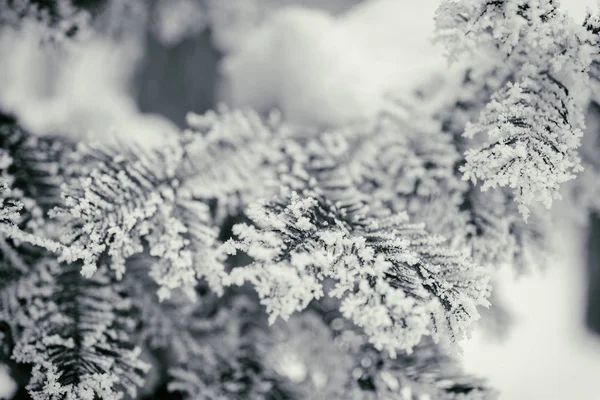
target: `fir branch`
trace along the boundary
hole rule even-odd
[[[129,257],[142,252],[145,245],[149,246],[151,255],[158,258],[150,273],[161,286],[159,296],[166,299],[172,290],[182,287],[191,295],[198,278],[206,278],[214,291],[221,292],[224,268],[214,248],[217,238],[215,226],[228,216],[237,214],[238,210],[264,191],[269,181],[275,178],[273,165],[282,157],[278,134],[274,134],[277,119],[270,120],[268,127],[257,114],[249,111],[230,111],[223,109],[218,113],[210,112],[202,116],[190,114],[189,121],[194,130],[185,132],[179,141],[171,147],[146,154],[132,150],[118,151],[106,148],[92,148],[83,152],[81,159],[83,163],[76,179],[65,186],[64,198],[65,206],[57,208],[51,214],[67,227],[63,240],[66,247],[61,257],[68,262],[79,259],[84,260],[83,274],[90,276],[103,255],[107,254],[111,260],[111,266],[120,278],[125,272],[125,262]]]
[[[559,185],[572,178],[582,169],[577,154],[583,123],[583,106],[587,101],[584,89],[589,79],[587,72],[594,58],[596,38],[588,23],[578,27],[552,0],[507,0],[489,2],[445,1],[437,12],[438,37],[446,43],[452,54],[463,54],[467,51],[482,50],[506,64],[512,73],[512,81],[496,92],[481,116],[479,123],[469,125],[464,133],[468,138],[479,132],[487,132],[490,140],[482,147],[466,152],[465,180],[483,181],[483,189],[499,186],[512,188],[521,213],[527,219],[530,205],[535,199],[550,208],[553,199],[561,198],[558,193]],[[580,94],[576,99],[574,92]]]
[[[357,209],[349,203],[333,202],[314,192],[301,196],[293,192],[274,202],[265,203],[249,210],[249,216],[259,227],[239,224],[233,229],[239,240],[225,243],[226,250],[232,253],[244,251],[256,260],[250,266],[233,269],[230,275],[232,283],[239,285],[247,281],[254,285],[273,322],[280,316],[286,320],[293,312],[303,310],[313,300],[324,296],[323,280],[328,277],[337,283],[328,294],[342,299],[341,310],[344,315],[363,328],[378,349],[384,349],[395,355],[398,350],[411,350],[424,335],[435,334],[437,330],[430,318],[449,330],[451,338],[460,337],[465,327],[478,316],[475,305],[486,304],[485,298],[488,294],[486,275],[461,257],[459,253],[440,247],[443,240],[427,235],[421,226],[408,225],[404,216],[375,219],[367,217],[349,218],[348,211]]]
[[[564,88],[544,71],[534,78],[524,78],[522,82],[516,85],[508,84],[505,89],[497,93],[482,115],[478,124],[468,126],[464,136],[471,137],[479,132],[487,132],[490,141],[483,147],[466,151],[466,165],[461,169],[465,178],[475,183],[480,180],[484,182],[482,190],[499,186],[513,188],[515,200],[519,203],[519,209],[526,219],[529,214],[529,206],[533,200],[539,200],[549,209],[553,200],[560,198],[558,185],[574,178],[575,173],[581,170],[580,161],[576,151],[582,134],[581,128],[583,117]]]
[[[143,252],[146,244],[150,249],[150,254],[158,259],[150,268],[150,274],[161,287],[158,293],[161,298],[168,298],[173,289],[182,288],[192,297],[198,278],[206,278],[215,291],[220,291],[223,267],[214,250],[217,233],[211,226],[208,206],[195,198],[182,184],[177,174],[183,155],[181,148],[175,147],[160,152],[123,156],[111,149],[96,148],[86,151],[86,157],[94,160],[93,167],[90,172],[84,167],[81,172],[88,174],[75,178],[70,185],[65,186],[64,198],[65,206],[53,210],[51,215],[63,223],[67,230],[62,239],[65,246],[60,258],[70,262],[80,259],[85,262],[81,272],[88,277],[94,273],[102,256],[107,255],[111,261],[111,267],[119,278],[125,273],[125,262],[129,257]]]
[[[212,205],[211,212],[217,223],[221,223],[226,217],[239,214],[248,204],[269,192],[273,192],[277,185],[276,165],[284,160],[283,150],[292,134],[289,127],[281,122],[281,116],[273,111],[266,120],[262,118],[255,112],[247,109],[230,110],[222,104],[216,112],[210,111],[202,115],[189,113],[187,117],[189,128],[183,133],[182,146],[185,153],[182,168],[183,181],[194,196],[201,199]]]
[[[87,399],[97,396],[101,398],[116,398],[126,391],[134,397],[137,386],[141,386],[144,374],[149,367],[138,359],[139,352],[130,341],[132,322],[129,317],[130,302],[117,283],[110,279],[105,268],[89,280],[80,276],[77,265],[61,265],[54,262],[44,262],[37,265],[31,276],[35,295],[30,299],[25,299],[25,307],[28,320],[24,318],[12,356],[17,362],[33,364],[32,376],[27,388],[33,398],[55,400],[68,398]]]
[[[61,203],[60,192],[60,187],[64,180],[66,157],[72,150],[73,145],[66,140],[56,137],[41,137],[28,133],[19,126],[16,121],[9,117],[0,115],[0,148],[10,156],[11,162],[3,169],[11,178],[11,186],[19,189],[27,199],[31,199],[39,206],[44,213]]]

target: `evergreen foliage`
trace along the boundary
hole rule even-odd
[[[74,398],[79,399],[116,398],[126,392],[133,397],[136,393],[135,387],[143,384],[143,377],[149,366],[138,359],[140,352],[130,340],[134,322],[129,315],[131,301],[121,287],[108,276],[105,268],[89,279],[81,276],[76,265],[65,266],[52,262],[43,263],[32,275],[29,288],[36,295],[25,302],[26,312],[12,356],[18,362],[34,364],[28,390],[33,399],[53,399]]]
[[[447,44],[453,57],[480,50],[506,65],[510,71],[505,86],[495,91],[478,121],[469,124],[463,134],[470,138],[479,133],[487,133],[488,141],[466,152],[466,164],[461,168],[465,178],[474,182],[483,181],[482,190],[499,186],[512,188],[521,213],[527,218],[532,201],[539,201],[549,208],[553,200],[560,198],[559,185],[573,178],[582,169],[577,151],[583,132],[583,110],[587,99],[574,97],[571,91],[584,91],[589,78],[587,72],[595,56],[596,34],[589,23],[579,27],[560,8],[557,0],[504,0],[499,1],[445,1],[438,11],[437,19],[439,38]]]
[[[32,136],[10,117],[0,117],[0,357],[30,366],[27,389],[33,399],[113,399],[153,392],[159,384],[190,399],[488,399],[496,396],[483,380],[463,374],[452,352],[489,305],[493,268],[505,262],[523,270],[540,261],[550,220],[535,202],[547,206],[560,197],[559,188],[585,166],[595,166],[592,154],[579,154],[584,111],[595,94],[584,91],[597,66],[597,18],[589,15],[581,26],[572,22],[553,0],[445,1],[437,13],[438,33],[452,55],[458,58],[481,51],[489,61],[467,60],[458,79],[435,80],[409,93],[391,93],[377,119],[356,125],[326,129],[288,125],[276,111],[264,117],[252,110],[231,110],[223,106],[202,115],[188,114],[188,127],[161,148],[151,150],[126,144],[74,144],[62,137]],[[30,18],[67,38],[73,35],[71,22],[79,12],[64,1],[46,9],[36,2],[0,0],[1,19],[17,25]],[[598,168],[587,168],[588,181],[596,180]]]
[[[180,287],[191,294],[196,283],[196,276],[208,275],[216,291],[220,290],[220,265],[213,250],[216,233],[209,224],[209,209],[205,204],[195,200],[193,196],[177,178],[184,156],[179,147],[144,156],[137,154],[126,158],[110,149],[95,148],[86,151],[83,159],[92,158],[93,167],[88,171],[85,162],[80,175],[75,177],[64,193],[64,207],[53,209],[51,215],[60,221],[67,229],[61,240],[65,246],[60,257],[68,261],[83,260],[82,274],[89,277],[94,273],[102,256],[106,254],[110,260],[110,266],[120,280],[125,272],[125,262],[127,258],[144,251],[145,245],[150,247],[150,254],[158,259],[149,272],[161,286],[159,297],[167,298],[171,290]],[[195,257],[203,260],[202,265],[209,273],[204,272],[196,266]]]
[[[241,240],[225,243],[228,251],[243,250],[256,260],[251,265],[234,269],[230,275],[233,282],[239,284],[248,281],[254,285],[273,322],[278,317],[286,319],[295,311],[301,311],[314,299],[319,299],[324,293],[322,280],[333,279],[336,283],[328,294],[342,299],[341,310],[346,317],[365,329],[377,349],[389,351],[393,357],[398,350],[411,351],[423,335],[437,333],[438,329],[448,329],[452,338],[461,334],[470,321],[477,318],[476,305],[486,305],[487,287],[484,271],[479,271],[456,251],[439,247],[444,240],[427,234],[420,225],[410,225],[402,214],[386,218],[369,218],[354,214],[362,208],[360,203],[336,203],[310,190],[300,195],[294,192],[280,199],[249,210],[249,217],[259,225],[259,229],[245,224],[234,226],[234,232]]]

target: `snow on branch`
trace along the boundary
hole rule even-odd
[[[437,13],[438,39],[444,42],[453,56],[467,52],[483,51],[507,65],[511,73],[505,86],[497,90],[483,112],[478,123],[468,125],[464,136],[471,137],[480,132],[488,133],[488,142],[480,148],[466,151],[466,164],[462,169],[465,178],[474,182],[483,181],[482,190],[498,186],[512,188],[521,213],[527,219],[532,201],[539,201],[549,208],[553,199],[561,198],[558,191],[561,184],[575,177],[576,173],[582,170],[577,152],[583,127],[583,111],[588,95],[588,70],[594,58],[596,38],[588,18],[583,26],[575,24],[560,8],[556,0],[450,1],[443,2]]]
[[[133,321],[129,315],[131,304],[119,284],[110,279],[107,268],[103,268],[89,280],[81,276],[76,265],[62,265],[52,261],[37,263],[29,277],[33,297],[22,299],[26,305],[23,310],[22,322],[13,352],[13,357],[17,362],[33,364],[32,374],[27,388],[32,398],[39,400],[57,400],[65,398],[80,400],[90,400],[96,398],[121,398],[125,392],[135,397],[137,386],[141,386],[149,366],[138,359],[140,351],[133,346],[131,339]]]
[[[215,111],[209,111],[202,115],[191,113],[187,115],[188,128],[184,133],[182,148],[186,155],[183,160],[182,173],[185,177],[182,181],[194,196],[216,204],[212,211],[218,223],[228,215],[235,215],[243,210],[248,204],[276,188],[276,165],[284,159],[282,151],[290,134],[289,129],[282,123],[280,114],[273,112],[265,120],[254,111],[246,109],[230,109],[222,105]]]
[[[65,185],[64,206],[53,209],[51,215],[63,223],[66,229],[61,241],[66,245],[60,257],[67,262],[83,260],[82,274],[91,277],[106,254],[110,260],[110,266],[120,279],[125,272],[125,262],[129,257],[143,252],[146,246],[157,261],[151,266],[150,274],[160,286],[159,294],[161,298],[169,297],[171,290],[182,287],[191,297],[198,278],[206,277],[216,291],[220,291],[223,268],[213,249],[217,233],[209,224],[210,217],[207,205],[195,199],[181,184],[176,174],[183,155],[181,149],[175,147],[151,154],[121,155],[114,150],[97,147],[88,150],[85,155],[96,162],[93,166],[87,174],[75,178],[69,185]]]
[[[560,198],[559,185],[573,178],[582,169],[577,151],[582,134],[583,116],[566,88],[545,70],[532,78],[526,77],[516,84],[508,83],[505,88],[496,93],[482,114],[478,123],[468,125],[464,133],[468,138],[480,133],[487,133],[489,139],[485,146],[475,149],[471,149],[466,152],[466,163],[461,169],[464,178],[475,183],[479,180],[483,181],[482,190],[499,186],[513,188],[515,199],[519,204],[519,209],[526,219],[529,214],[528,206],[535,200],[541,201],[549,209],[553,200]]]
[[[51,214],[65,225],[66,231],[62,239],[66,247],[62,254],[62,259],[71,262],[79,259],[84,261],[82,272],[85,276],[91,276],[104,255],[108,256],[118,278],[125,274],[125,261],[131,256],[144,252],[146,247],[157,260],[149,272],[160,286],[159,296],[167,299],[173,289],[182,288],[191,296],[198,279],[205,278],[216,293],[222,292],[224,267],[216,251],[217,226],[225,217],[237,214],[259,194],[263,195],[276,176],[274,165],[282,156],[280,140],[285,135],[275,115],[265,121],[253,111],[221,109],[217,112],[210,111],[203,115],[189,114],[188,119],[190,127],[175,143],[162,149],[144,152],[140,149],[119,149],[94,146],[82,152],[79,170],[74,172],[76,176],[64,188],[64,205],[53,210]]]
[[[337,283],[327,294],[342,299],[341,310],[345,316],[363,328],[376,348],[389,351],[392,355],[401,350],[410,351],[425,336],[448,330],[451,338],[460,338],[469,323],[478,317],[476,305],[487,305],[488,286],[486,274],[455,251],[442,247],[443,240],[427,234],[421,225],[410,225],[403,214],[389,218],[351,217],[347,212],[361,207],[340,201],[332,202],[315,190],[300,194],[292,191],[273,201],[254,206],[247,213],[257,226],[242,224],[234,226],[234,232],[239,239],[227,241],[224,246],[232,255],[241,250],[253,258],[254,262],[248,266],[233,269],[230,278],[234,284],[253,283],[273,322],[279,317],[286,319],[294,312],[304,310],[313,299],[318,299],[324,295],[323,281],[330,278]]]
[[[539,66],[546,65],[555,73],[564,68],[569,73],[581,73],[588,67],[592,53],[589,30],[576,23],[559,7],[559,2],[555,0],[444,0],[436,12],[437,39],[445,44],[451,60],[469,53],[484,51],[491,55],[498,54],[513,65],[529,62]]]

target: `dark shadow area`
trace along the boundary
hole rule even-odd
[[[597,214],[593,214],[590,218],[590,227],[587,248],[587,301],[585,313],[586,317],[585,321],[587,328],[596,334],[600,335],[600,216]]]
[[[168,47],[159,42],[150,32],[147,36],[146,51],[134,83],[138,104],[142,112],[160,114],[181,127],[185,126],[185,115],[190,111],[202,113],[214,107],[217,77],[217,67],[221,55],[212,47],[210,35],[207,31],[195,37],[186,39],[174,46]]]

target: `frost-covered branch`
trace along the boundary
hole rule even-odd
[[[274,165],[282,155],[278,142],[283,134],[277,127],[278,122],[274,119],[263,121],[255,112],[224,110],[189,116],[190,128],[173,145],[156,151],[119,151],[109,148],[93,147],[83,152],[77,177],[64,186],[64,206],[53,210],[52,215],[66,226],[62,240],[66,248],[61,255],[65,261],[84,260],[83,273],[89,277],[105,255],[111,259],[110,266],[120,278],[125,272],[125,262],[131,256],[142,253],[147,248],[157,261],[151,268],[150,274],[161,287],[158,294],[162,298],[168,297],[173,289],[182,288],[191,296],[198,279],[205,278],[217,294],[222,291],[224,267],[215,249],[218,231],[216,225],[229,215],[235,215],[259,193],[263,194],[276,173]]]
[[[254,285],[273,322],[279,317],[286,319],[294,312],[303,310],[314,299],[324,296],[323,281],[330,278],[337,283],[327,294],[342,299],[341,310],[344,315],[363,328],[378,349],[385,349],[393,355],[400,350],[411,350],[424,336],[448,329],[452,338],[460,337],[470,322],[477,319],[476,305],[485,305],[488,289],[486,275],[457,252],[442,247],[443,240],[425,233],[422,226],[408,224],[404,215],[379,219],[363,218],[359,220],[348,217],[347,211],[357,207],[332,202],[314,192],[301,195],[293,192],[275,201],[256,206],[249,210],[249,216],[259,227],[242,224],[235,227],[234,232],[240,239],[224,244],[228,252],[244,251],[255,260],[251,265],[234,269],[231,273],[232,282],[238,285],[248,281]]]
[[[211,212],[218,224],[226,217],[238,214],[253,201],[277,189],[277,172],[276,167],[283,159],[283,150],[288,143],[292,132],[281,120],[281,116],[275,111],[265,119],[252,110],[242,109],[230,110],[222,105],[217,111],[210,111],[202,115],[190,113],[187,118],[189,128],[185,131],[182,146],[185,155],[181,169],[182,182],[194,196],[203,199],[212,205]]]
[[[549,209],[553,200],[560,198],[559,185],[574,178],[576,173],[582,170],[577,152],[582,134],[583,116],[566,88],[559,83],[547,71],[543,71],[533,78],[527,77],[517,84],[509,84],[495,95],[482,114],[478,123],[467,126],[464,136],[471,137],[480,132],[487,133],[489,140],[482,148],[467,150],[466,155],[466,164],[461,170],[464,174],[464,178],[476,183],[479,179],[483,181],[482,190],[499,186],[512,188],[521,213],[526,217],[529,213],[528,206],[535,200],[539,200]]]
[[[455,56],[469,52],[482,51],[506,65],[510,73],[508,83],[496,92],[481,115],[479,122],[468,126],[464,135],[470,137],[479,132],[487,133],[489,140],[483,146],[468,151],[463,169],[466,179],[483,181],[482,189],[499,186],[512,188],[521,213],[527,218],[532,201],[540,201],[549,208],[553,199],[561,198],[558,192],[560,184],[573,178],[581,169],[577,150],[583,127],[583,109],[587,103],[588,69],[595,56],[596,34],[588,21],[582,26],[575,23],[559,7],[559,2],[552,0],[513,0],[479,1],[444,1],[436,16],[439,39],[445,42],[451,54]]]
[[[216,291],[220,291],[223,268],[214,251],[216,232],[209,224],[210,218],[208,205],[195,199],[189,191],[182,187],[176,174],[183,159],[183,151],[176,147],[154,153],[123,156],[110,149],[96,148],[85,153],[96,161],[87,175],[78,177],[65,187],[64,206],[54,209],[51,215],[63,223],[66,229],[61,241],[66,245],[60,257],[69,262],[80,260],[84,262],[82,273],[88,277],[92,276],[104,255],[109,257],[111,266],[119,279],[125,272],[125,262],[129,257],[143,252],[146,245],[157,262],[151,266],[150,274],[161,287],[158,294],[162,298],[168,297],[173,289],[182,288],[192,295],[198,278],[206,277]]]
[[[25,299],[26,308],[21,316],[21,326],[12,357],[18,362],[33,364],[32,376],[27,388],[33,399],[56,400],[66,398],[79,399],[106,398],[118,398],[126,392],[135,397],[136,387],[142,385],[143,377],[149,366],[138,359],[140,350],[134,347],[131,340],[133,321],[129,317],[130,301],[117,283],[110,279],[108,270],[104,268],[91,279],[82,278],[76,265],[66,266],[51,261],[39,263],[30,276],[30,291]]]

